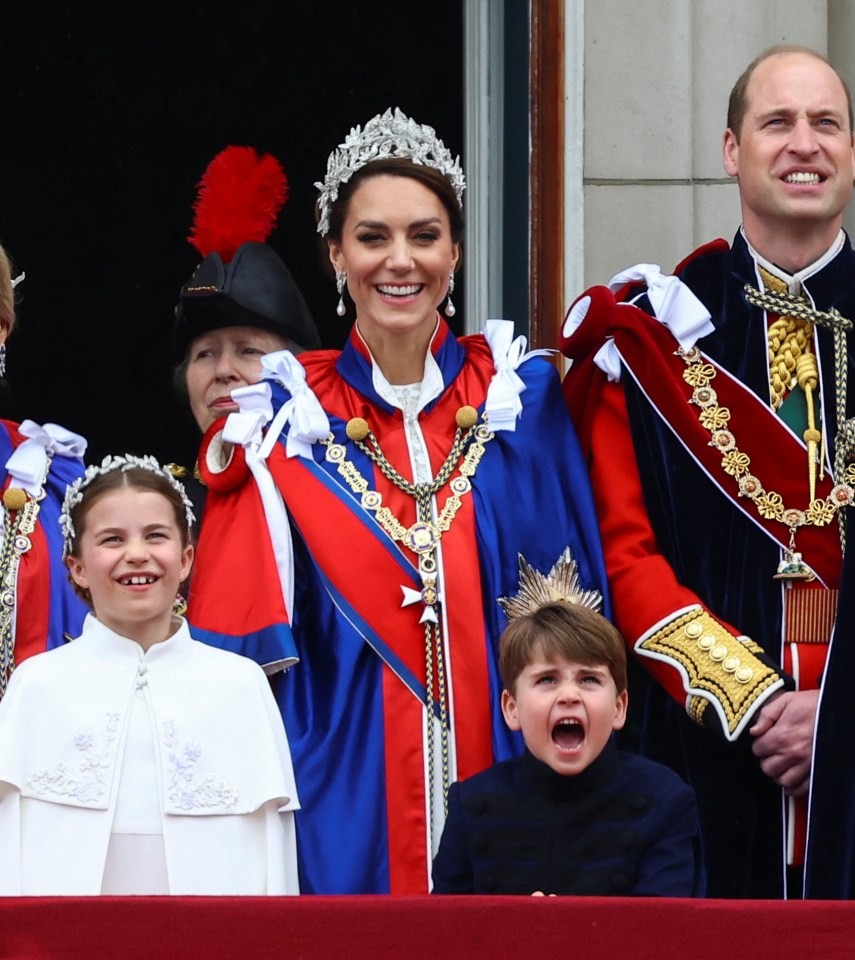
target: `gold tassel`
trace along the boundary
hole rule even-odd
[[[818,371],[815,357],[812,353],[804,352],[798,359],[796,369],[797,381],[804,391],[807,405],[807,421],[808,425],[803,435],[808,451],[810,503],[816,499],[816,485],[817,461],[821,463],[820,448],[822,436],[816,427],[814,404],[814,393],[818,385]]]

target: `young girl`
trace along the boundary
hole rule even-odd
[[[189,532],[194,516],[182,487],[150,457],[109,457],[67,489],[61,521],[71,583],[95,612],[86,618],[81,637],[65,646],[27,661],[16,670],[0,709],[0,892],[10,895],[161,894],[297,894],[293,812],[298,806],[289,748],[278,712],[263,671],[248,659],[194,642],[183,619],[172,614],[177,590],[190,571],[193,555]]]

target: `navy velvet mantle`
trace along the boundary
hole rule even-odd
[[[622,377],[647,508],[660,548],[682,583],[696,592],[715,614],[759,642],[776,663],[781,663],[781,586],[770,578],[780,557],[776,545],[734,506],[699,470],[629,376]],[[652,684],[647,685],[641,744],[646,755],[672,766],[696,788],[702,822],[707,823],[705,853],[711,897],[779,897],[783,893],[782,798],[779,789],[763,775],[750,751],[749,735],[734,745],[716,741],[687,718],[683,709]],[[855,556],[844,572],[837,635],[829,661],[821,711],[812,800],[811,842],[806,878],[806,895],[817,897],[848,897],[855,888],[855,747],[852,743],[849,680],[855,676],[853,589],[846,586],[855,574]],[[710,310],[716,330],[699,343],[704,352],[763,398],[768,392],[765,312],[745,303],[744,284],[757,285],[754,262],[740,233],[729,251],[724,244],[713,245],[684,265],[679,275]],[[804,285],[821,311],[835,307],[846,317],[855,318],[855,256],[848,242],[839,255]],[[829,440],[836,436],[833,333],[821,328],[818,334],[823,393],[821,407]],[[849,359],[849,417],[853,414],[855,372]],[[739,442],[740,417],[735,409],[731,426]],[[759,477],[766,486],[774,489],[774,478]]]

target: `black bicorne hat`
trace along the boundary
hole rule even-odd
[[[180,292],[173,337],[175,359],[179,362],[184,358],[191,341],[209,331],[232,326],[255,327],[273,332],[303,348],[314,349],[320,347],[319,335],[306,303],[289,270],[272,248],[261,242],[250,241],[242,244],[229,263],[224,264],[219,252],[211,252],[202,261]]]
[[[286,265],[266,242],[287,196],[287,180],[279,162],[269,154],[261,154],[250,147],[229,146],[212,160],[202,177],[194,210],[194,223],[188,239],[204,258],[180,292],[173,335],[175,361],[183,360],[192,341],[205,332],[232,326],[255,327],[273,332],[305,349],[319,348],[320,337],[304,299]]]

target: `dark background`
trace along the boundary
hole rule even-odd
[[[4,10],[0,55],[3,98],[0,149],[0,240],[26,279],[18,288],[18,327],[10,340],[7,378],[11,389],[1,414],[7,418],[58,422],[88,437],[90,462],[109,452],[151,453],[161,459],[193,463],[197,438],[195,425],[171,385],[171,328],[177,292],[199,260],[188,242],[196,184],[212,156],[229,144],[251,145],[280,159],[289,179],[290,196],[270,241],[291,269],[316,319],[325,346],[341,347],[350,320],[336,318],[334,285],[323,268],[313,223],[314,181],[324,178],[327,156],[353,126],[392,105],[433,126],[454,154],[463,152],[463,0],[331,0],[226,2],[175,2],[123,8],[118,4],[23,4]]]

